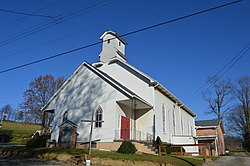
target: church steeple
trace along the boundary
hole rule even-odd
[[[99,56],[101,62],[106,63],[107,63],[113,58],[118,58],[121,60],[126,61],[127,59],[125,55],[125,45],[127,45],[127,43],[116,33],[110,30],[108,31],[106,31],[100,38],[103,42],[102,51]]]

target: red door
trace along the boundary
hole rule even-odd
[[[121,117],[121,139],[129,139],[130,137],[130,118],[122,116]]]

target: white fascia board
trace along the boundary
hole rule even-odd
[[[172,100],[173,100],[181,107],[187,112],[194,117],[196,117],[196,114],[184,104],[168,90],[163,86],[156,80],[152,78],[138,69],[131,65],[125,62],[124,62],[117,58],[113,58],[109,61],[112,62],[118,61],[120,62],[132,69],[143,76],[144,77],[148,79],[152,85],[156,88],[158,87],[159,88],[161,93],[166,96]]]
[[[112,34],[118,39],[122,42],[123,42],[124,45],[127,45],[127,42],[115,32],[111,30],[109,30],[105,32],[104,33],[100,38],[100,40],[104,41],[103,40],[103,38],[108,34]],[[114,39],[116,38],[113,38],[110,40]]]
[[[106,77],[106,76],[101,73],[94,67],[86,62],[83,62],[75,71],[65,82],[58,90],[50,99],[45,105],[42,109],[42,111],[44,111],[52,101],[65,87],[77,74],[79,71],[80,70],[81,70],[84,65],[88,66],[89,67],[93,70],[94,70],[103,77],[107,79],[121,89],[124,93],[128,94],[132,99],[133,95],[126,91],[121,87],[111,80]]]
[[[128,94],[132,99],[133,95],[134,94],[130,94],[129,92],[125,90],[114,82],[108,78],[100,72],[94,67],[91,65],[87,63],[83,64],[93,69],[94,71],[95,69],[95,73],[96,72],[106,79],[110,81],[112,83],[118,87],[124,92]]]
[[[200,138],[216,138],[218,136],[214,135],[205,135],[203,136],[195,136],[199,139]]]
[[[113,57],[115,58],[110,59],[110,62],[114,62],[118,61],[122,63],[135,71],[140,74],[144,77],[148,79],[148,81],[149,79],[151,83],[156,83],[157,81],[152,78],[138,69],[131,65],[123,61],[122,62],[119,58]]]
[[[196,126],[198,130],[199,129],[201,128],[202,129],[214,128],[217,128],[217,126]]]
[[[176,103],[177,103],[179,107],[181,107],[187,112],[194,117],[196,117],[196,114],[190,109],[182,102],[169,91],[163,86],[159,83],[155,86],[156,89],[157,87],[159,91],[166,96],[172,100]]]

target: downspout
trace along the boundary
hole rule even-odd
[[[133,135],[134,133],[134,139],[137,140],[136,135],[136,99],[135,101],[133,97],[133,106],[134,120],[134,130]]]
[[[133,103],[134,97],[132,97],[131,104],[130,117],[130,132],[129,130],[130,134],[130,140],[133,140],[133,124],[132,126],[133,123],[132,122],[133,118],[132,117],[133,107]]]
[[[156,100],[155,95],[155,91],[156,87],[160,84],[158,83],[156,83],[153,87],[153,111],[154,109],[153,118],[153,132],[152,130],[153,134],[153,141],[157,140],[156,139],[156,134],[155,121],[156,123],[155,114],[155,105],[156,101],[154,100]]]

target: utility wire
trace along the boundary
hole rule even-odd
[[[198,94],[197,93],[200,91],[209,84],[209,85],[204,91],[208,90],[211,86],[221,79],[226,73],[227,72],[244,56],[250,49],[250,43],[249,43],[235,56],[222,68],[210,79],[213,81],[209,82],[209,81],[204,84],[198,89],[187,98],[186,103],[190,103],[191,102],[196,98],[202,94],[204,92],[202,92]],[[219,75],[222,71],[223,73],[220,75]],[[195,95],[196,93],[198,95]]]
[[[8,23],[2,26],[0,26],[0,29],[5,28],[18,22],[26,18],[27,17],[29,16],[24,16],[20,18],[19,18]],[[58,0],[41,8],[33,12],[32,14],[35,14],[43,10],[55,5],[63,0]]]
[[[23,38],[31,35],[40,31],[47,29],[60,23],[68,21],[73,19],[81,15],[88,13],[105,6],[110,4],[116,1],[108,1],[106,0],[101,2],[95,3],[93,6],[92,4],[88,5],[84,5],[84,10],[75,11],[67,15],[62,17],[63,16],[54,17],[56,18],[52,21],[40,24],[39,24],[36,26],[35,27],[33,26],[23,31],[25,32],[21,33],[14,35],[1,42],[0,43],[0,47],[4,46],[8,44],[16,41]],[[80,12],[82,13],[79,13]],[[69,17],[70,16],[72,17]]]
[[[54,17],[52,16],[44,15],[29,13],[21,12],[17,11],[4,9],[0,8],[0,11],[5,12],[17,14],[22,15],[29,16],[40,17],[54,19]]]
[[[205,13],[231,5],[239,2],[243,0],[238,0],[236,1],[235,1],[221,5],[211,8],[197,12],[187,15],[180,17],[167,21],[150,26],[136,30],[120,35],[122,37],[127,36],[141,32],[147,30],[155,28],[167,24],[181,20],[191,17],[201,14]],[[7,69],[0,71],[0,74],[4,73],[21,68],[28,66],[45,61],[58,57],[74,52],[91,47],[103,43],[100,41],[98,42],[97,42],[80,47],[61,53],[51,56],[34,61],[17,66]],[[109,40],[114,40],[116,38],[113,38]],[[108,40],[103,41],[103,42],[107,42]]]
[[[211,83],[214,83],[218,81],[218,75],[236,59],[239,57],[241,58],[243,54],[241,53],[245,51],[244,50],[250,47],[250,43],[249,43],[237,54],[223,67],[216,73],[212,76],[210,80],[213,82]],[[205,87],[205,86],[209,84],[209,82],[207,82],[205,83],[195,91],[187,97],[185,98],[188,99],[189,99],[196,94]]]
[[[88,28],[84,30],[78,31],[80,32],[72,33],[70,34],[56,39],[42,43],[38,45],[28,48],[21,50],[18,51],[4,56],[2,57],[0,57],[0,61],[1,61],[10,57],[12,57],[21,53],[27,52],[34,49],[45,46],[46,45],[60,41],[74,36],[85,33],[92,30],[100,27],[104,25],[108,25],[112,24],[116,21],[118,21],[116,20],[114,21],[111,22],[113,23],[109,23],[105,22],[104,24],[100,24],[96,26]]]

